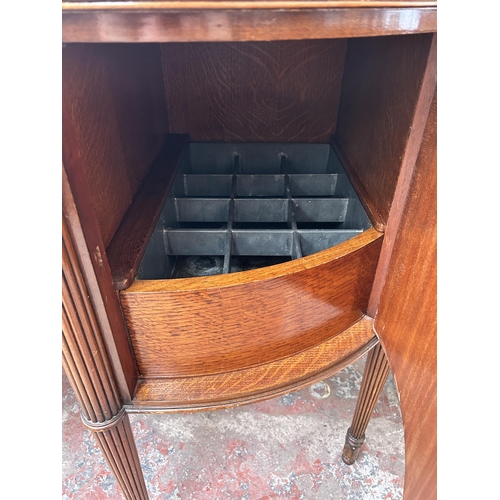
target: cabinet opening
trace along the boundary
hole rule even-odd
[[[63,51],[63,99],[74,140],[74,150],[89,185],[89,205],[99,227],[117,289],[124,289],[135,280],[183,276],[198,268],[202,275],[218,268],[227,273],[307,256],[344,241],[372,226],[383,231],[391,206],[430,49],[432,34],[345,39],[301,40],[258,42],[111,44],[67,44]],[[170,154],[183,162],[170,161],[165,138],[181,134],[190,136],[185,150]],[[302,161],[310,153],[315,159]],[[162,253],[164,264],[156,263]]]

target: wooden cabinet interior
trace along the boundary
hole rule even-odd
[[[270,397],[307,384],[342,368],[378,343],[370,316],[376,313],[392,249],[385,250],[384,232],[392,217],[394,204],[404,205],[413,167],[408,159],[409,149],[417,154],[422,136],[414,133],[416,123],[425,123],[430,103],[427,89],[432,87],[435,43],[433,33],[377,36],[359,29],[355,37],[286,40],[258,41],[188,41],[180,43],[157,36],[153,43],[66,43],[63,52],[63,157],[68,194],[63,211],[75,213],[67,241],[80,241],[79,264],[87,254],[86,286],[95,272],[95,295],[101,297],[102,305],[92,304],[110,326],[102,332],[118,394],[127,411],[188,411],[228,406]],[[177,280],[136,280],[138,267],[159,215],[160,208],[174,177],[178,143],[168,142],[173,134],[187,134],[192,142],[322,143],[334,148],[374,227],[340,245],[280,266],[229,275]],[[65,40],[86,42],[85,25],[93,16],[79,15],[80,31],[72,29],[72,16],[66,15]],[[108,41],[100,38],[92,32],[87,41]]]
[[[151,218],[148,239],[158,216],[158,208],[152,209],[150,200],[156,195],[164,197],[174,175],[176,143],[164,143],[167,134],[187,134],[195,142],[257,142],[332,143],[345,165],[375,228],[383,230],[390,210],[426,68],[432,39],[431,33],[401,36],[339,39],[257,42],[140,44],[68,44],[63,52],[63,92],[72,128],[90,195],[90,203],[98,223],[112,274],[131,260],[126,288],[132,283],[147,242],[133,240],[145,228],[144,219],[133,219],[137,211]],[[120,295],[140,378],[176,377],[214,375],[276,361],[319,344],[360,320],[365,313],[377,263],[382,233],[374,231],[362,239],[358,237],[309,259],[309,266],[327,266],[323,271],[324,288],[318,289],[314,277],[318,269],[307,271],[300,260],[286,272],[274,272],[272,268],[253,273],[247,284],[244,276],[212,278],[207,287],[178,284],[163,287],[139,282]],[[297,320],[292,312],[306,299],[296,289],[314,289],[314,300],[336,305],[338,312],[328,314],[318,323]],[[205,318],[212,311],[231,319],[197,328],[195,317]],[[273,327],[276,318],[289,317],[288,326]],[[217,341],[223,327],[225,348],[222,353]],[[309,310],[317,317],[319,309],[311,304],[304,309]],[[139,196],[146,201],[138,210],[134,203]],[[264,323],[273,335],[260,336]],[[232,290],[221,296],[220,286],[230,286]],[[285,283],[294,278],[288,297]],[[156,175],[155,159],[163,160]]]
[[[385,223],[389,212],[429,52],[432,34],[400,36],[346,39],[229,43],[114,44],[67,44],[63,52],[63,86],[92,199],[104,242],[108,246],[149,168],[160,150],[167,133],[187,133],[194,142],[306,142],[328,143],[334,134],[337,146],[366,190],[366,196],[376,222]]]
[[[327,142],[335,128],[346,45],[347,41],[328,40],[294,42],[167,44],[109,44],[67,45],[63,52],[63,82],[71,110],[96,213],[106,246],[110,243],[148,168],[160,149],[166,133],[189,133],[192,141],[281,142]]]
[[[180,148],[173,142],[164,145],[165,134],[189,134],[190,140],[202,142],[256,142],[333,143],[355,183],[375,227],[382,230],[387,220],[427,62],[432,35],[422,34],[408,36],[261,42],[141,44],[68,44],[63,53],[63,87],[89,191],[113,276],[131,252],[133,260],[126,287],[131,284],[147,242],[134,246],[134,237],[146,224],[142,221],[130,223],[138,209],[133,203],[139,195],[147,202],[139,211],[151,211],[151,230],[159,211],[150,209],[155,191],[165,198],[165,185],[172,182],[175,161],[169,161]],[[379,253],[382,234],[374,230],[363,239],[359,237],[309,259],[308,266],[320,266],[308,271],[300,260],[286,272],[273,273],[273,268],[254,273],[248,284],[243,276],[214,278],[205,286],[197,279],[198,289],[189,284],[157,285],[153,294],[151,284],[138,282],[120,295],[140,379],[214,375],[276,361],[320,344],[360,320],[366,311]],[[323,313],[304,297],[313,292],[315,303],[335,304],[336,312]],[[161,152],[161,170],[150,167]],[[319,288],[315,277],[321,268],[323,287]],[[293,312],[302,305],[301,321]],[[221,328],[223,332],[225,349],[220,349]],[[231,287],[221,295],[220,286]],[[293,276],[293,287],[286,285]]]

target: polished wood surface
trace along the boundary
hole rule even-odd
[[[228,407],[240,404],[253,402],[287,393],[325,378],[347,366],[377,344],[378,340],[374,335],[371,318],[365,317],[337,336],[302,352],[284,359],[255,367],[222,374],[179,378],[156,378],[140,379],[134,399],[127,411],[156,411],[165,412],[188,411]]]
[[[243,1],[211,0],[202,1],[198,0],[178,0],[174,1],[164,0],[139,0],[125,2],[121,0],[90,0],[86,1],[76,0],[67,0],[62,2],[62,12],[76,10],[141,10],[170,9],[174,8],[187,9],[207,8],[211,9],[222,8],[252,8],[297,8],[326,7],[349,8],[372,7],[382,8],[387,7],[391,8],[426,7],[436,7],[437,3],[435,0],[329,0],[325,1],[311,0],[290,0],[286,1],[266,0],[247,0]]]
[[[110,379],[111,365],[104,344],[97,319],[90,301],[89,295],[67,225],[63,218],[63,244],[62,253],[63,289],[62,293],[63,305],[63,359],[67,372],[77,391],[77,397],[82,403],[82,409],[87,419],[101,422],[110,418],[117,413],[121,405],[121,400],[114,380]],[[98,379],[97,383],[91,378],[94,373]],[[85,371],[86,365],[92,368]]]
[[[108,259],[112,274],[115,289],[122,290],[128,287],[134,280],[146,248],[173,182],[180,161],[189,141],[189,135],[169,134],[166,139],[161,152],[143,182],[107,250]]]
[[[161,48],[169,119],[170,133],[189,133],[193,142],[326,142],[335,131],[347,40],[311,40],[250,43],[206,43],[162,44]]]
[[[80,402],[84,422],[94,433],[127,498],[147,499],[127,414],[122,411],[187,411],[220,408],[282,394],[337,371],[377,343],[367,311],[372,317],[398,384],[405,428],[406,458],[405,500],[432,500],[436,498],[435,145],[435,101],[424,133],[424,125],[431,95],[436,2],[335,0],[150,1],[142,2],[63,2],[63,157],[63,237],[63,363]],[[314,255],[274,267],[220,276],[174,280],[137,281],[119,294],[114,290],[108,255],[114,260],[128,244],[135,257],[125,273],[130,283],[147,237],[140,221],[126,216],[168,132],[195,133],[199,140],[328,141],[332,132],[375,228],[347,242]],[[361,432],[369,412],[370,395],[360,399],[356,434]],[[179,42],[244,42],[252,44],[183,46]],[[122,223],[125,228],[115,244],[109,246]],[[366,386],[378,379],[367,377]]]
[[[114,476],[117,480],[123,494],[126,500],[147,500],[150,498],[145,484],[144,477],[136,448],[129,417],[126,413],[119,423],[109,430],[94,433],[94,436]]]
[[[390,363],[399,392],[405,432],[405,444],[406,466],[404,500],[432,500],[436,498],[437,432],[437,368],[436,364],[437,348],[437,224],[436,201],[437,194],[436,153],[436,121],[437,107],[435,94],[426,127],[403,217],[400,221],[393,253],[375,322],[375,327]],[[392,224],[389,218],[388,227]]]
[[[76,143],[88,184],[93,207],[96,213],[105,246],[110,242],[152,162],[159,152],[168,129],[168,121],[162,81],[161,63],[158,45],[99,45],[76,45],[66,46],[63,51],[63,92],[69,108],[67,118],[71,121],[75,131]]]
[[[97,435],[96,439],[126,498],[130,500],[146,500],[148,496],[128,416],[123,414],[123,402],[101,330],[102,312],[98,311],[101,305],[93,306],[99,300],[92,286],[87,286],[88,280],[93,278],[88,271],[88,264],[82,264],[81,259],[89,260],[90,256],[80,246],[78,240],[80,236],[68,222],[70,211],[67,205],[70,196],[67,192],[62,222],[62,273],[62,343],[63,367],[78,400],[83,419],[92,431],[102,426]],[[113,419],[121,414],[120,418],[115,425]]]
[[[365,312],[383,236],[372,228],[335,247],[301,259],[265,268],[226,275],[197,278],[145,281],[137,281],[120,295],[139,371],[142,377],[189,376],[215,374],[259,365],[283,358],[311,347],[332,337],[358,321]]]
[[[382,248],[375,278],[369,302],[368,311],[371,316],[375,317],[385,283],[388,268],[391,258],[401,219],[404,213],[408,194],[413,177],[414,171],[429,113],[437,82],[437,58],[436,35],[433,35],[420,90],[412,120],[407,143],[401,161],[401,169],[398,178],[392,203],[390,216],[392,223],[386,230],[384,244]]]
[[[330,142],[342,165],[350,182],[355,190],[366,213],[373,227],[379,231],[384,232],[386,227],[383,217],[378,210],[376,204],[371,197],[369,193],[360,179],[356,171],[339,145],[335,137],[333,136],[330,141]]]
[[[331,8],[327,5],[322,8],[295,9],[287,10],[282,6],[273,8],[248,9],[248,2],[238,9],[232,1],[228,10],[198,9],[173,10],[165,12],[137,11],[131,12],[87,10],[81,12],[65,11],[62,22],[62,42],[142,42],[257,41],[312,39],[359,37],[435,32],[437,28],[436,7],[392,8]]]
[[[419,35],[355,39],[349,41],[346,57],[336,136],[337,143],[351,164],[382,218],[383,222],[387,222],[401,168],[402,162],[410,133],[415,107],[419,96],[432,39],[432,34]]]
[[[359,455],[360,449],[365,439],[365,432],[372,415],[374,409],[388,376],[390,369],[387,359],[381,345],[377,344],[369,353],[366,362],[361,385],[351,426],[348,430],[346,436],[346,440],[342,455],[342,459],[346,464],[351,465],[355,462]]]
[[[92,206],[89,188],[76,142],[76,135],[68,114],[68,106],[63,98],[63,153],[62,190],[63,200],[62,207],[64,220],[68,227],[71,237],[92,303],[107,352],[110,358],[119,392],[124,402],[129,402],[134,391],[137,380],[137,370],[118,297],[112,285],[112,281],[104,244],[96,216]]]

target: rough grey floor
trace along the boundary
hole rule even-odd
[[[352,418],[365,361],[364,357],[334,376],[312,386],[272,400],[231,409],[200,413],[169,415],[131,415],[132,426],[149,494],[151,499],[214,500],[266,500],[275,499],[298,500],[397,500],[402,498],[404,475],[404,441],[400,408],[392,376],[388,380],[366,432],[366,440],[356,465],[347,466],[340,460],[345,434]],[[123,499],[122,495],[90,433],[81,426],[76,400],[67,380],[63,374],[63,446],[62,459],[63,499]]]

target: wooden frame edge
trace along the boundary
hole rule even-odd
[[[90,2],[86,1],[62,2],[62,12],[99,11],[153,11],[176,10],[203,9],[291,9],[360,8],[437,8],[437,2],[430,0],[402,0],[398,1],[376,0],[367,1],[363,0],[308,0],[225,0],[160,0],[156,1],[146,0],[136,1],[98,1]]]
[[[376,208],[375,204],[369,194],[348,158],[336,140],[335,136],[332,136],[330,143],[342,164],[349,180],[353,186],[374,228],[380,232],[384,232],[386,228],[386,222],[380,213]]]
[[[123,219],[106,250],[107,256],[113,279],[113,285],[116,290],[123,290],[130,286],[135,278],[145,251],[158,220],[181,161],[189,144],[189,134],[168,134],[160,152],[153,162]],[[135,243],[134,248],[128,249],[131,239],[129,234],[133,234]],[[161,193],[158,193],[158,184],[162,185]]]
[[[198,2],[178,2],[169,9],[99,10],[94,7],[84,10],[63,10],[62,23],[62,43],[135,43],[272,41],[306,39],[327,39],[427,33],[437,31],[437,10],[435,6],[397,8],[393,7],[379,8],[370,7],[342,8],[327,2],[276,2]]]
[[[374,347],[379,341],[373,329],[373,319],[365,316],[363,318],[340,334],[312,348],[284,359],[243,370],[210,376],[192,377],[181,377],[177,379],[151,379],[150,384],[157,384],[157,387],[174,383],[180,386],[186,382],[197,384],[201,381],[211,386],[222,383],[235,374],[241,378],[248,377],[253,380],[264,374],[270,368],[277,370],[281,370],[284,364],[289,364],[321,349],[328,344],[334,345],[340,341],[342,337],[352,336],[353,342],[356,334],[362,337],[362,342],[347,350],[345,354],[322,367],[318,369],[304,367],[302,372],[290,382],[260,390],[252,390],[237,397],[217,398],[201,398],[185,404],[165,400],[139,402],[136,393],[149,383],[143,379],[139,381],[134,398],[126,407],[127,412],[140,412],[173,413],[222,409],[265,400],[305,387],[336,373],[350,364]]]
[[[384,235],[373,228],[369,228],[362,233],[333,247],[299,259],[263,268],[231,274],[184,278],[155,280],[136,280],[128,289],[120,291],[120,295],[142,293],[180,291],[213,288],[221,288],[274,279],[317,267],[342,258],[362,249],[380,238]]]

